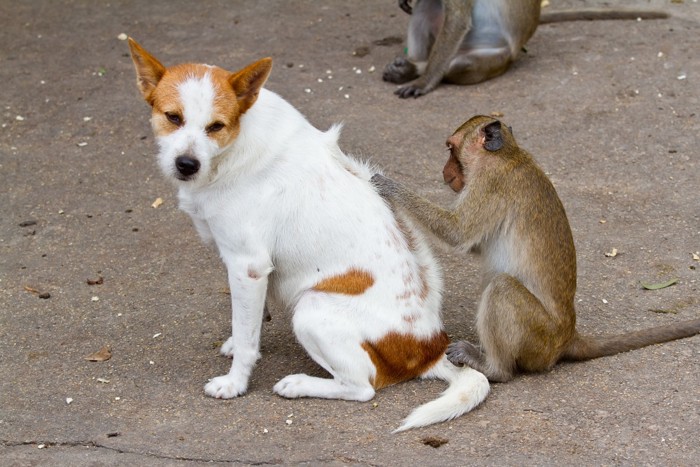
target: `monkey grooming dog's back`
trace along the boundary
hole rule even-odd
[[[613,336],[582,336],[577,332],[574,299],[577,283],[574,241],[564,208],[552,184],[527,151],[518,146],[508,127],[492,117],[476,116],[465,123],[446,141],[451,154],[443,172],[444,180],[458,195],[455,207],[449,210],[436,206],[389,179],[376,174],[372,180],[383,195],[396,206],[404,208],[419,222],[448,244],[479,252],[484,260],[484,288],[477,311],[477,326],[481,347],[465,341],[452,344],[447,352],[451,361],[466,364],[485,373],[491,381],[508,381],[518,370],[531,372],[548,370],[561,360],[585,360],[614,354],[654,344],[692,336],[700,332],[700,319],[681,322]]]

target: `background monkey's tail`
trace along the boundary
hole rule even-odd
[[[693,336],[700,333],[700,319],[696,319],[647,329],[639,331],[610,336],[595,337],[576,335],[559,360],[563,361],[582,361],[616,354],[641,348],[647,346]]]
[[[645,10],[631,10],[614,8],[616,9],[586,9],[564,10],[548,12],[544,12],[540,15],[539,24],[543,24],[573,21],[613,20],[666,19],[671,15],[663,11]]]
[[[438,398],[414,409],[394,433],[409,429],[428,425],[453,419],[470,411],[482,402],[487,396],[490,388],[489,383],[485,375],[469,367],[458,367],[453,365],[444,354],[441,359],[421,377],[426,378],[435,378],[447,381],[450,385]]]

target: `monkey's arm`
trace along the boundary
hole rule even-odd
[[[402,98],[412,97],[416,98],[432,91],[439,85],[448,69],[451,61],[457,52],[468,31],[471,27],[471,16],[473,0],[444,0],[444,23],[438,34],[431,50],[426,69],[423,75],[413,82],[405,86],[400,87],[395,93]]]
[[[375,174],[370,181],[376,187],[379,194],[393,205],[406,209],[410,215],[427,228],[443,241],[454,247],[462,243],[462,237],[460,233],[460,220],[456,213],[442,208],[419,196],[409,190],[399,183],[380,174]]]

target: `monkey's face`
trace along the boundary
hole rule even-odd
[[[454,191],[458,193],[463,189],[465,185],[464,170],[459,158],[460,145],[458,140],[462,138],[458,134],[454,134],[447,140],[446,144],[450,154],[448,160],[443,169],[443,177],[446,184]]]
[[[491,155],[501,150],[504,146],[503,128],[501,122],[490,117],[477,116],[472,118],[464,124],[447,140],[446,144],[450,154],[449,158],[443,170],[443,178],[453,191],[458,193],[464,189],[467,177],[466,173],[469,168],[473,169]]]

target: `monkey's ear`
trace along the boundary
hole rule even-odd
[[[483,131],[485,139],[483,147],[487,150],[493,152],[500,150],[504,144],[503,137],[501,131],[501,121],[495,121],[483,127]]]

